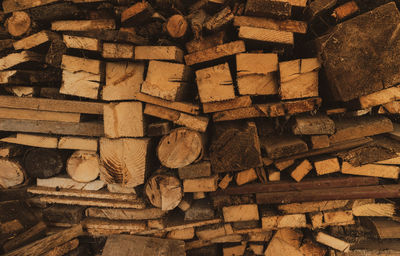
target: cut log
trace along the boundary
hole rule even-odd
[[[333,121],[333,120],[326,116],[299,116],[295,117],[295,122],[293,126],[292,125],[292,130],[295,135],[330,135],[334,133],[335,131],[335,125]]]
[[[379,134],[393,131],[393,126],[392,122],[388,119],[382,116],[362,116],[355,118],[342,118],[339,120],[335,120],[336,129],[336,133],[330,136],[330,142],[331,144],[345,141],[358,138]]]
[[[334,237],[326,234],[322,232],[319,232],[316,237],[316,241],[320,243],[335,249],[346,253],[349,252],[350,248],[350,244],[344,241]]]
[[[186,66],[182,64],[165,62],[163,61],[150,61],[149,64],[146,79],[141,86],[141,92],[147,94],[167,100],[172,101],[180,101],[186,98],[188,93],[189,85],[188,83],[190,78],[191,70]],[[158,71],[163,70],[163,73]]]
[[[37,147],[48,148],[57,148],[58,140],[58,138],[50,136],[46,136],[29,134],[17,133],[16,135],[0,139],[0,141],[22,145]]]
[[[169,168],[180,168],[188,165],[202,158],[205,149],[204,146],[204,142],[201,134],[195,131],[190,130],[185,128],[178,128],[173,130],[167,135],[162,138],[159,143],[157,149],[157,155],[162,165],[163,165]]]
[[[263,163],[262,160],[259,140],[255,123],[250,122],[243,125],[236,124],[216,126],[216,129],[220,131],[218,135],[213,138],[209,151],[212,168],[214,172],[223,172],[238,171],[258,167],[262,167]]]
[[[286,19],[290,17],[291,15],[291,6],[288,2],[284,1],[278,1],[258,0],[250,0],[246,2],[245,15],[251,16],[266,17],[281,19]]]
[[[100,218],[114,220],[138,220],[157,219],[161,218],[167,213],[157,208],[135,209],[121,209],[99,208],[94,208],[92,207],[85,210],[85,214],[87,217]]]
[[[242,26],[240,27],[239,28],[239,38],[247,40],[254,40],[259,42],[268,43],[278,43],[282,44],[293,45],[294,43],[294,37],[293,32],[281,31],[279,31],[268,29],[253,27]]]
[[[3,188],[7,188],[14,187],[14,186],[22,184],[25,180],[26,179],[26,175],[24,170],[19,163],[16,162],[6,158],[0,158],[0,164],[2,171],[0,177],[0,186]]]
[[[121,184],[127,187],[134,187],[142,184],[145,182],[145,178],[148,171],[150,149],[151,145],[149,138],[141,139],[128,138],[120,139],[114,139],[100,138],[100,157],[101,161],[100,166],[100,178],[109,184],[116,183]]]
[[[190,66],[193,65],[202,63],[215,60],[232,55],[246,51],[244,42],[239,40],[239,41],[230,42],[230,43],[223,44],[210,48],[195,52],[185,55],[185,63]]]
[[[28,62],[40,62],[44,59],[43,58],[42,56],[34,52],[28,51],[24,51],[16,53],[12,53],[4,57],[0,58],[0,70],[3,70],[11,68],[19,64],[25,63]]]
[[[13,43],[14,49],[17,50],[23,50],[21,49],[27,50],[45,43],[59,38],[59,36],[53,32],[47,31],[43,31],[39,32],[24,38],[20,40]]]
[[[246,107],[248,107],[252,105],[252,101],[250,97],[251,96],[240,96],[242,97],[237,97],[231,100],[212,102],[202,104],[204,113],[210,113],[222,111],[226,110],[235,109]]]
[[[100,168],[99,158],[96,152],[88,151],[84,151],[80,150],[74,152],[70,157],[67,162],[66,170],[70,177],[74,180],[78,182],[85,182],[85,183],[93,181],[99,176]]]
[[[211,165],[209,161],[203,161],[201,162],[192,164],[178,169],[179,177],[181,179],[190,179],[203,177],[207,177],[211,176]]]
[[[241,27],[253,27],[280,31],[284,31],[305,34],[307,31],[307,23],[302,21],[288,20],[276,20],[267,18],[247,16],[235,16],[234,21],[234,26]]]
[[[59,246],[83,234],[82,225],[76,225],[76,226],[54,234],[42,239],[32,243],[24,246],[18,249],[3,255],[14,256],[28,255],[37,256],[42,255],[55,247]]]
[[[330,141],[328,136],[326,135],[317,135],[315,136],[311,136],[311,140],[312,148],[313,150],[317,149],[326,148],[330,146]]]
[[[80,114],[76,113],[68,113],[48,111],[40,111],[20,109],[4,108],[0,108],[0,118],[7,119],[11,119],[32,120],[55,121],[62,122],[79,123],[80,119]]]
[[[238,172],[236,175],[236,182],[238,186],[240,186],[247,183],[257,180],[258,177],[256,172],[254,168],[250,168],[250,169]]]
[[[285,212],[286,214],[303,213],[314,212],[318,212],[341,208],[345,207],[349,201],[347,200],[335,200],[331,201],[311,202],[298,203],[278,205],[278,209],[281,211]]]
[[[129,26],[140,25],[144,23],[148,22],[154,11],[150,4],[148,2],[144,1],[143,2],[139,2],[124,10],[121,14],[121,23],[125,26]]]
[[[228,63],[224,63],[226,64],[222,64],[208,68],[203,69],[196,71],[196,78],[198,90],[201,102],[203,103],[233,99],[235,98],[234,88],[231,75],[229,68]]]
[[[333,14],[332,12],[331,16],[339,20],[346,18],[350,16],[359,11],[359,8],[356,2],[354,1],[350,1],[334,9]]]
[[[60,152],[56,150],[52,149],[40,148],[32,148],[25,154],[24,159],[24,165],[25,169],[30,176],[36,178],[48,178],[53,176],[61,172],[64,167],[64,161],[62,156]]]
[[[166,24],[166,29],[169,35],[173,38],[183,38],[188,31],[188,24],[186,20],[182,15],[177,14],[172,16],[168,19],[168,20]]]
[[[128,235],[115,235],[109,237],[104,247],[102,255],[105,256],[110,256],[114,255],[117,250],[119,255],[124,256],[158,255],[173,256],[178,256],[185,255],[185,244],[183,241],[172,239],[163,239]]]
[[[4,252],[9,252],[23,246],[24,245],[41,237],[44,233],[47,227],[45,223],[41,221],[29,229],[18,235],[4,244],[3,247]]]
[[[241,205],[224,207],[222,208],[223,212],[224,220],[226,222],[235,222],[244,221],[259,220],[259,216],[258,207],[256,204],[248,204],[246,205]]]
[[[55,31],[80,31],[101,30],[116,29],[115,19],[100,19],[98,20],[63,20],[53,21],[51,24],[51,29]]]
[[[98,141],[97,139],[78,137],[61,137],[58,142],[58,146],[56,146],[60,149],[85,150],[88,151],[97,151],[98,147]]]
[[[222,29],[232,22],[234,17],[234,15],[231,10],[229,6],[227,6],[220,11],[216,13],[212,16],[207,18],[203,25],[203,27],[209,31],[217,31]]]
[[[396,29],[396,25],[400,20],[399,11],[393,3],[388,3],[378,7],[373,10],[341,23],[333,28],[329,33],[317,39],[316,45],[326,73],[332,92],[332,96],[334,100],[348,101],[364,95],[370,94],[389,87],[399,83],[400,78],[397,74],[396,68],[399,64],[397,61],[398,57],[388,56],[386,52],[396,52],[399,46],[391,44],[391,37]],[[375,47],[376,43],[380,46],[374,50],[378,56],[386,56],[373,61],[367,60],[365,55],[362,53],[365,48]],[[361,39],[357,34],[351,34],[355,31],[363,31],[367,37]],[[370,64],[366,67],[362,64],[366,61]],[[362,108],[368,104],[365,100]],[[330,0],[334,6],[337,2]],[[385,30],[380,29],[382,25],[385,26]],[[382,67],[393,67],[389,70]],[[314,1],[317,5],[321,1]],[[337,65],[340,61],[344,65]],[[371,72],[373,72],[374,76],[370,76]],[[380,68],[374,68],[379,65]]]
[[[136,99],[136,94],[140,91],[140,87],[143,81],[144,71],[144,63],[133,63],[125,62],[117,63],[108,62],[106,65],[106,82],[103,87],[102,94],[102,99],[107,101],[120,100],[132,100]]]
[[[272,136],[266,137],[262,137],[260,140],[261,147],[266,151],[269,158],[274,159],[282,158],[297,154],[308,151],[308,147],[306,143],[302,140],[300,138],[289,135],[284,135],[278,136],[274,135],[272,138]]]
[[[104,182],[100,180],[96,180],[92,182],[87,183],[83,183],[77,182],[69,178],[63,177],[53,177],[51,178],[43,179],[37,178],[36,182],[37,186],[56,188],[67,188],[79,190],[92,190],[96,191],[101,189],[105,186]]]
[[[133,59],[134,57],[134,46],[129,44],[113,43],[103,43],[102,48],[102,54],[103,58],[114,59]]]
[[[70,240],[70,241],[56,247],[55,247],[43,255],[44,256],[61,256],[66,254],[78,248],[79,244],[79,240],[77,239],[72,239],[74,240]]]
[[[329,158],[320,160],[314,162],[314,165],[317,175],[322,175],[338,172],[341,170],[338,158],[334,157],[331,157],[333,158]]]
[[[11,35],[17,37],[21,36],[27,33],[31,30],[32,21],[30,17],[26,12],[21,11],[17,11],[12,13],[12,16],[7,19],[5,24],[8,32]],[[4,6],[4,1],[3,4]]]
[[[145,125],[143,115],[143,107],[141,102],[122,102],[120,103],[111,103],[104,106],[104,132],[106,136],[110,138],[129,137],[143,137],[145,134]]]
[[[162,173],[160,173],[151,177],[147,180],[145,188],[145,192],[152,205],[156,207],[160,208],[164,211],[171,210],[178,206],[182,199],[183,195],[182,189],[180,181],[176,177]]]
[[[306,218],[305,214],[290,214],[292,215],[276,216],[263,216],[261,219],[262,225],[262,229],[265,230],[274,230],[284,228],[305,228],[307,224],[306,222]]]
[[[391,179],[395,179],[397,180],[399,176],[400,167],[394,166],[389,166],[370,164],[363,165],[358,167],[354,166],[347,162],[343,162],[341,172],[345,174],[359,175],[368,176],[378,177]]]
[[[81,36],[63,35],[63,41],[65,44],[67,48],[71,48],[84,50],[93,51],[99,52],[101,49],[100,41],[96,38],[84,37]]]
[[[202,178],[192,179],[185,179],[183,182],[183,189],[185,193],[190,192],[212,192],[217,190],[218,186],[217,184],[218,180],[218,176],[214,174],[214,176]]]
[[[183,51],[175,46],[136,46],[135,49],[135,60],[152,60],[171,61],[181,63],[183,62]]]

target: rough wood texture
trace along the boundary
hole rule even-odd
[[[302,21],[288,20],[276,20],[267,18],[248,16],[235,16],[234,21],[234,25],[239,27],[243,26],[250,27],[254,27],[274,30],[291,32],[305,34],[307,31],[307,23]]]
[[[37,53],[29,51],[24,51],[16,53],[12,53],[4,57],[0,58],[0,70],[3,70],[11,68],[19,64],[29,62],[41,62],[43,59],[43,57]]]
[[[191,103],[183,102],[173,102],[161,99],[162,98],[155,97],[145,94],[139,92],[136,95],[137,100],[151,104],[171,109],[190,114],[197,115],[199,114],[200,110],[199,106]]]
[[[147,180],[145,187],[145,192],[152,205],[156,207],[160,208],[164,211],[171,210],[178,206],[182,199],[183,195],[182,188],[179,179],[171,175],[160,173],[154,175]]]
[[[21,184],[25,181],[26,175],[24,170],[21,165],[17,162],[10,160],[6,158],[0,158],[0,165],[3,171],[1,172],[0,179],[0,186],[3,188],[7,188],[15,186]]]
[[[312,166],[310,162],[306,159],[305,160],[301,162],[302,163],[298,165],[291,174],[291,177],[297,181],[298,182],[299,182],[312,170]]]
[[[169,168],[180,168],[188,165],[202,158],[204,151],[204,144],[202,136],[200,133],[184,128],[178,128],[173,130],[167,135],[161,139],[157,148],[157,154],[160,161],[163,165]]]
[[[250,97],[251,96],[240,96],[242,97],[237,97],[231,100],[222,101],[216,102],[211,102],[202,104],[204,113],[210,113],[222,111],[226,110],[235,109],[246,107],[248,107],[252,105],[252,101]]]
[[[139,256],[143,255],[166,256],[178,256],[185,255],[185,244],[183,241],[170,239],[164,239],[145,237],[140,236],[120,235],[115,235],[108,238],[102,254],[104,256],[110,256],[114,255],[117,250],[121,256]]]
[[[356,2],[354,1],[349,1],[342,5],[335,8],[331,16],[339,20],[346,18],[350,16],[359,11],[359,8]]]
[[[175,46],[136,46],[135,49],[135,60],[157,60],[170,61],[182,63],[183,61],[183,51]],[[187,62],[185,64],[189,65]]]
[[[244,41],[235,41],[233,42],[232,42],[220,45],[210,48],[185,55],[185,63],[188,65],[193,65],[198,64],[209,61],[215,60],[232,55],[246,51]]]
[[[98,20],[63,20],[55,21],[51,23],[51,29],[57,31],[79,31],[98,30],[105,29],[103,30],[111,29],[115,29],[116,27],[115,20],[111,19],[100,19]]]
[[[98,147],[98,141],[97,139],[78,137],[61,137],[58,142],[57,148],[61,149],[65,149],[82,150],[93,151],[97,151]]]
[[[181,38],[185,36],[185,35],[188,31],[188,24],[185,18],[181,15],[180,15],[177,14],[170,17],[167,22],[166,27],[168,34],[173,38]]]
[[[269,29],[253,27],[241,26],[239,29],[239,38],[249,40],[253,40],[261,42],[277,43],[284,44],[293,45],[294,43],[294,37],[293,32],[281,31],[280,31]]]
[[[397,222],[392,220],[380,219],[370,219],[371,222],[373,226],[376,230],[380,239],[390,239],[399,238],[400,236],[400,223]]]
[[[36,239],[40,238],[41,236],[45,231],[47,227],[45,223],[41,221],[29,229],[19,234],[15,237],[4,244],[3,247],[4,252],[9,252],[23,246],[23,245],[35,240]]]
[[[336,5],[337,1],[338,0],[317,0],[312,2],[308,5],[308,6],[307,10],[311,20],[321,14],[325,11],[331,8]]]
[[[220,129],[220,133],[212,141],[209,149],[212,168],[214,172],[223,172],[244,170],[256,167],[260,167],[263,165],[261,155],[260,145],[256,127],[254,123],[248,123],[242,126],[233,124],[233,126],[222,125],[215,129]]]
[[[302,228],[306,227],[306,215],[304,214],[290,214],[292,215],[276,216],[263,216],[261,219],[262,225],[262,229],[265,230],[274,230],[284,228]]]
[[[149,138],[137,139],[132,138],[114,139],[100,138],[100,177],[107,183],[116,183],[121,184],[127,187],[134,187],[144,183],[146,175],[148,171],[150,147],[151,147],[150,140]]]
[[[335,249],[344,252],[349,252],[350,248],[350,244],[344,241],[334,237],[326,234],[322,232],[319,232],[316,237],[316,241],[320,243]]]
[[[5,0],[2,2],[2,6],[5,13],[15,12],[16,11],[23,10],[31,8],[49,4],[55,2],[60,1],[58,0],[41,0],[37,1],[23,0]]]
[[[98,39],[94,38],[78,36],[67,35],[63,35],[63,41],[65,44],[67,48],[72,48],[85,50],[92,51],[100,51],[101,49],[100,41]]]
[[[33,120],[55,121],[64,122],[79,123],[80,119],[80,114],[76,113],[65,113],[61,112],[43,111],[38,111],[21,109],[3,108],[0,107],[0,118],[9,119]]]
[[[56,247],[44,254],[43,256],[61,256],[66,254],[78,248],[79,244],[79,240],[77,239],[72,239],[74,240],[70,240],[70,241]]]
[[[190,179],[195,178],[206,177],[211,176],[211,165],[209,161],[203,161],[201,162],[192,164],[178,169],[179,177],[181,179]]]
[[[335,124],[332,119],[326,116],[296,116],[294,125],[292,126],[292,130],[295,135],[322,135],[326,134],[330,135],[334,133],[335,131]]]
[[[333,94],[334,99],[338,100],[347,101],[372,93],[399,83],[400,77],[397,72],[399,55],[391,52],[396,52],[400,45],[396,40],[399,35],[396,33],[398,24],[400,20],[400,15],[394,3],[388,3],[377,8],[372,11],[365,13],[345,22],[341,23],[334,27],[332,32],[318,39],[317,44],[320,54]],[[371,47],[375,48],[376,57],[366,56],[362,53]],[[385,24],[385,29],[382,29],[381,24]],[[340,61],[344,65],[337,65]]]
[[[250,0],[246,2],[245,14],[249,16],[267,17],[281,19],[286,19],[290,17],[291,15],[291,6],[288,2],[280,1],[257,0]]]
[[[400,88],[399,86],[395,86],[393,87],[387,88],[379,91],[364,95],[359,98],[360,105],[363,109],[368,108],[379,105],[384,104],[385,109],[387,108],[388,112],[396,110],[391,105],[387,105],[394,101],[400,99]]]
[[[64,167],[64,161],[60,152],[56,150],[52,149],[42,148],[33,148],[24,154],[24,165],[25,169],[30,176],[36,178],[48,178],[53,176],[61,172]]]
[[[244,221],[259,220],[258,206],[255,204],[248,204],[246,205],[230,206],[222,208],[225,223],[226,222],[233,222]]]
[[[300,138],[289,135],[284,135],[280,136],[276,136],[262,137],[260,140],[261,147],[267,152],[268,157],[272,159],[276,159],[286,157],[307,151],[308,147],[306,143],[302,140]]]
[[[95,180],[99,176],[100,168],[100,163],[98,154],[95,152],[87,151],[83,151],[79,150],[74,152],[70,157],[67,162],[66,170],[69,176],[74,180],[80,182],[90,182]]]
[[[114,59],[133,59],[134,57],[134,46],[129,44],[115,43],[103,43],[102,48],[102,54],[103,58]]]
[[[215,175],[213,176],[200,178],[192,179],[185,179],[183,182],[183,188],[185,193],[188,192],[209,192],[216,191],[218,187],[217,183],[218,181],[218,177],[219,176]]]
[[[13,12],[12,16],[7,19],[5,24],[7,29],[8,33],[16,37],[21,36],[27,33],[31,30],[32,22],[31,18],[26,12],[20,11],[15,11],[17,12]]]
[[[319,149],[326,148],[330,146],[330,141],[328,136],[326,135],[317,135],[315,136],[311,136],[311,141],[312,149],[314,150]]]
[[[188,53],[192,53],[203,50],[207,49],[220,45],[224,44],[226,40],[226,34],[224,31],[220,31],[220,32],[213,34],[209,36],[205,36],[188,42],[185,45],[188,52]],[[202,28],[202,23],[197,26]],[[194,30],[193,27],[192,25],[192,30]]]
[[[328,158],[315,161],[314,164],[314,165],[317,175],[322,175],[338,172],[342,169],[341,168],[338,159],[339,158],[333,157],[332,158]]]
[[[343,162],[341,172],[345,174],[359,175],[385,178],[394,179],[398,179],[400,170],[400,167],[394,166],[387,166],[371,164],[368,164],[356,167],[346,162]]]
[[[157,219],[161,218],[167,213],[157,208],[135,209],[120,209],[100,208],[96,208],[92,207],[85,210],[85,215],[88,217],[100,218],[104,218],[112,220],[138,220]]]
[[[300,240],[302,236],[302,234],[300,234],[293,230],[289,229],[280,229],[282,230],[278,230],[268,245],[266,250],[265,251],[264,255],[267,256],[280,255],[288,255],[299,256],[304,255],[300,252],[299,248]]]
[[[100,180],[96,180],[92,182],[87,183],[83,183],[77,182],[69,178],[63,177],[51,177],[53,178],[49,178],[43,179],[37,178],[36,181],[37,186],[47,187],[58,188],[56,187],[62,188],[66,188],[80,190],[99,190],[105,186],[104,182]]]
[[[87,72],[83,71],[75,72],[71,72],[63,69],[62,80],[62,85],[59,92],[62,94],[77,96],[92,99],[97,99],[99,94],[100,82],[101,79],[100,74],[94,74]]]
[[[250,169],[241,171],[236,174],[236,184],[240,186],[247,183],[257,180],[258,177],[256,172],[254,168],[252,168]]]
[[[56,137],[49,136],[45,136],[29,134],[17,133],[17,134],[12,136],[0,139],[0,141],[22,145],[37,147],[48,148],[57,148],[58,140]]]
[[[283,212],[287,214],[302,213],[314,212],[318,212],[341,208],[345,207],[349,201],[347,200],[332,200],[332,201],[310,202],[299,203],[287,204],[283,204],[278,206],[278,209]]]
[[[141,2],[139,2],[124,10],[121,14],[121,21],[125,26],[138,25],[142,24],[148,21],[154,11],[149,3],[145,1]]]

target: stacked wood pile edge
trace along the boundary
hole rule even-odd
[[[253,255],[280,256],[400,255],[400,183],[400,14],[397,1],[379,0],[171,0],[3,0],[0,9],[0,252],[4,255],[60,255],[214,256]]]

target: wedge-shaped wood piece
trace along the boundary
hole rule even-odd
[[[331,144],[359,138],[367,136],[371,136],[379,134],[393,131],[393,125],[391,121],[387,118],[382,116],[362,116],[355,118],[343,118],[335,120],[336,133],[329,137]]]
[[[9,119],[33,120],[55,121],[64,122],[78,123],[80,120],[80,114],[78,113],[53,112],[51,111],[39,111],[23,109],[5,108],[0,108],[0,118]]]
[[[122,24],[127,26],[138,25],[142,24],[148,21],[154,12],[151,6],[148,2],[144,1],[143,2],[139,2],[124,10],[121,14],[121,22]]]
[[[259,220],[259,216],[258,207],[256,204],[245,204],[243,205],[231,206],[223,207],[222,209],[225,223],[226,222],[237,222],[244,221]]]
[[[64,100],[59,100],[36,98],[22,98],[10,96],[6,96],[0,95],[0,107],[7,108],[12,108],[25,109],[47,111],[67,112],[72,113],[83,113],[88,114],[103,115],[103,103],[91,102],[78,101]]]
[[[0,130],[3,131],[24,132],[29,133],[38,133],[55,134],[66,135],[87,136],[91,136],[98,137],[104,135],[104,128],[102,123],[94,122],[71,123],[67,122],[47,121],[24,120],[4,119],[0,119]]]
[[[62,59],[62,63],[61,66],[64,71],[75,72],[73,73],[82,71],[93,74],[100,74],[101,66],[101,61],[92,59],[83,58],[72,56],[67,55],[63,55]]]
[[[53,32],[47,31],[43,31],[39,32],[24,38],[20,40],[13,43],[14,49],[16,50],[20,50],[22,49],[27,50],[45,43],[52,40],[60,38],[59,37],[59,36]]]
[[[282,44],[293,45],[294,43],[294,37],[293,32],[281,31],[280,31],[269,29],[253,27],[252,27],[243,26],[239,27],[239,38],[247,40],[252,40],[265,43],[277,43]]]
[[[65,188],[79,190],[98,190],[102,189],[105,185],[103,181],[99,180],[97,180],[87,183],[76,182],[70,178],[64,177],[54,177],[50,178],[44,179],[37,178],[36,183],[37,181],[37,186],[46,187],[56,188],[60,188],[65,189]]]
[[[65,20],[53,21],[51,24],[51,29],[55,31],[80,31],[101,30],[105,30],[116,29],[116,24],[114,19],[100,19],[96,20]]]
[[[302,164],[300,164],[295,168],[291,174],[291,177],[297,181],[298,182],[300,182],[312,169],[313,168],[310,162],[306,159],[305,160],[300,163]]]
[[[349,163],[345,162],[343,162],[342,167],[342,173],[347,174],[358,175],[369,176],[385,178],[394,179],[398,179],[400,170],[400,167],[394,166],[387,166],[371,164],[368,164],[360,166],[359,167],[353,166]]]
[[[291,15],[291,4],[286,1],[279,1],[259,0],[250,0],[246,2],[245,13],[245,14],[249,16],[268,17],[282,19],[286,19],[290,17]]]
[[[100,40],[96,38],[68,35],[63,35],[63,41],[65,44],[67,48],[71,48],[84,50],[93,51],[97,51],[97,52],[101,50]]]
[[[83,71],[71,71],[63,70],[62,79],[62,85],[59,92],[62,94],[70,95],[88,98],[93,99],[97,99],[99,94],[100,82],[101,79],[100,74],[95,74]]]
[[[29,146],[47,148],[57,148],[58,142],[58,137],[46,136],[30,134],[18,133],[14,136],[7,137],[0,139],[0,141],[10,143]]]
[[[40,62],[43,60],[43,56],[37,53],[29,51],[23,51],[16,53],[12,53],[4,57],[0,58],[0,70],[3,70],[11,68],[19,64],[25,63],[28,62]]]
[[[135,60],[157,60],[170,61],[182,63],[183,61],[183,55],[184,55],[183,51],[179,48],[175,46],[136,46],[135,49]]]
[[[235,95],[233,83],[228,63],[224,63],[219,65],[208,68],[203,69],[196,71],[196,78],[198,90],[201,102],[203,103],[219,101],[234,99]]]
[[[157,219],[161,218],[167,213],[158,208],[135,209],[120,209],[100,208],[96,208],[92,207],[85,210],[85,215],[88,217],[101,218],[115,220],[138,220]]]
[[[384,104],[385,109],[389,111],[390,112],[394,112],[395,109],[393,101],[400,100],[400,88],[399,86],[395,86],[393,87],[388,88],[369,94],[360,97],[359,101],[362,108],[368,108]]]
[[[209,161],[203,161],[201,162],[192,164],[178,169],[179,177],[181,179],[190,179],[195,178],[206,177],[211,176],[211,165]]]
[[[300,240],[303,234],[300,234],[294,230],[290,229],[281,229],[277,231],[277,232],[269,243],[265,251],[264,256],[285,255],[301,256],[304,254],[300,252],[299,245],[300,247]]]
[[[266,18],[261,17],[245,16],[235,16],[234,21],[234,26],[240,27],[244,26],[245,27],[254,27],[274,30],[291,32],[305,34],[307,31],[307,23],[302,21],[290,20],[277,20]]]
[[[302,228],[306,227],[306,218],[305,214],[290,214],[292,215],[287,215],[281,216],[277,215],[273,216],[263,216],[261,219],[262,225],[262,229],[265,230],[274,230],[282,228]]]
[[[314,164],[314,165],[317,175],[323,175],[332,173],[337,172],[339,172],[341,169],[339,162],[337,157],[329,157],[331,158],[327,158],[315,161]]]
[[[134,55],[134,46],[129,44],[115,43],[103,43],[102,48],[102,54],[103,58],[114,59],[132,59],[133,61]]]
[[[316,43],[319,54],[324,66],[329,84],[332,90],[332,96],[336,100],[348,101],[392,86],[400,82],[400,77],[397,72],[399,64],[400,55],[387,55],[388,52],[396,52],[400,45],[396,44],[392,44],[392,36],[400,19],[400,14],[394,3],[388,3],[378,7],[373,10],[341,23],[335,27],[331,32],[319,38]],[[367,58],[363,53],[364,49],[368,49],[374,46],[377,56],[385,56],[372,60]],[[366,36],[361,38],[359,33],[354,34],[354,30],[362,33]],[[384,25],[386,29],[382,30],[381,25]],[[337,1],[330,1],[335,5]],[[340,62],[343,65],[336,65]],[[370,27],[365,25],[370,23]],[[380,45],[376,49],[375,45]],[[389,70],[385,67],[391,67]],[[321,1],[313,1],[317,3]],[[364,63],[368,63],[367,67]]]
[[[318,212],[341,208],[345,207],[349,201],[347,200],[334,200],[330,201],[310,202],[299,203],[287,204],[279,205],[278,208],[281,212],[282,211],[287,214],[302,213],[314,212]]]
[[[13,12],[32,8],[45,5],[59,1],[60,0],[41,0],[37,1],[25,0],[5,0],[2,2],[2,6],[5,13],[9,13]]]
[[[192,65],[199,64],[204,62],[216,60],[225,57],[246,51],[244,41],[237,41],[232,42],[224,44],[223,44],[210,48],[185,55],[185,63],[188,65]]]
[[[115,252],[118,251],[119,255],[124,256],[156,255],[175,256],[180,256],[185,255],[185,244],[182,240],[153,238],[149,237],[126,235],[115,235],[108,238],[103,250],[103,256],[110,256],[115,255]],[[151,244],[153,246],[147,246]]]
[[[61,149],[84,150],[91,151],[97,151],[98,147],[98,139],[79,137],[61,137],[58,142],[58,148]]]
[[[334,133],[335,131],[335,124],[332,119],[331,119],[327,116],[320,115],[316,115],[314,116],[296,116],[295,118],[295,122],[292,127],[292,130],[295,135],[315,135],[326,134],[330,135]]]
[[[143,107],[141,102],[122,102],[120,103],[111,103],[104,106],[104,131],[106,136],[110,138],[129,137],[143,137],[145,134],[145,127],[143,115]]]
[[[302,140],[300,138],[289,135],[283,135],[281,136],[276,136],[262,137],[260,140],[261,147],[265,149],[269,158],[274,159],[282,158],[308,151],[308,147],[306,143]]]
[[[218,177],[219,176],[215,175],[213,176],[200,178],[192,179],[187,179],[183,180],[183,189],[185,193],[190,192],[212,192],[217,190],[218,186]]]
[[[136,99],[136,94],[140,91],[140,87],[143,81],[144,71],[144,63],[138,63],[122,62],[118,63],[110,62],[106,62],[106,83],[103,87],[102,94],[102,99],[107,101],[122,100],[132,100]]]
[[[201,106],[203,106],[203,112],[206,113],[210,113],[222,111],[226,110],[235,109],[246,107],[248,107],[252,105],[252,101],[250,97],[251,96],[241,96],[235,98],[231,100],[222,101],[205,103]]]
[[[141,92],[147,94],[171,101],[179,101],[184,99],[189,91],[189,82],[191,71],[186,65],[161,61],[150,61],[149,64],[146,79],[141,86]],[[164,72],[160,72],[161,69]]]
[[[100,178],[109,183],[117,183],[122,184],[127,187],[134,187],[144,183],[146,174],[148,170],[148,162],[150,146],[150,139],[136,139],[132,138],[114,139],[100,138],[100,152],[101,164],[100,168],[101,174]]]
[[[350,248],[350,244],[344,241],[332,236],[326,234],[322,232],[319,232],[316,237],[316,241],[320,243],[335,249],[344,252],[349,252]]]

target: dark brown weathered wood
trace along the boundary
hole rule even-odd
[[[366,186],[375,185],[379,184],[379,179],[374,177],[342,177],[340,178],[324,178],[306,179],[299,183],[290,181],[291,182],[286,181],[276,182],[264,184],[251,184],[238,187],[230,187],[222,191],[218,191],[211,194],[213,195],[238,195],[242,194],[265,193],[292,191],[313,190],[328,188],[352,187],[361,186]]]
[[[213,219],[215,214],[213,209],[207,199],[202,199],[200,200],[195,200],[188,210],[186,211],[185,212],[185,221],[195,221]]]
[[[320,115],[316,115],[314,116],[301,116],[295,117],[295,122],[292,128],[293,133],[297,135],[316,135],[333,134],[335,131],[335,125],[332,119],[331,119],[327,116]]]
[[[371,143],[366,145],[349,150],[337,153],[338,157],[354,166],[360,166],[360,165],[372,163],[397,157],[397,153],[389,148],[380,145],[375,143]]]
[[[24,157],[24,166],[26,170],[30,177],[39,178],[48,178],[54,176],[59,173],[60,173],[64,166],[64,160],[62,156],[59,151],[53,149],[41,148],[33,148],[27,152]]]
[[[42,210],[43,218],[46,222],[51,223],[58,223],[75,224],[79,224],[83,217],[84,207],[80,206],[74,206],[56,205],[52,205]]]
[[[369,186],[332,188],[331,188],[297,191],[276,192],[268,193],[260,193],[256,195],[256,199],[258,204],[272,204],[291,203],[313,201],[335,200],[356,199],[368,199],[372,198],[376,199],[383,198],[400,198],[400,185],[378,185],[376,186]]]
[[[20,248],[11,252],[4,254],[6,256],[39,256],[55,247],[59,246],[83,234],[82,226],[80,224],[73,227],[57,233],[37,241]]]
[[[308,151],[308,146],[301,138],[293,136],[288,134],[279,136],[275,135],[266,137],[262,137],[260,140],[262,148],[266,151],[269,158],[273,159],[277,159],[287,157]]]
[[[103,256],[114,256],[116,251],[121,256],[140,256],[144,255],[163,256],[180,256],[185,255],[185,246],[184,242],[179,240],[165,239],[145,237],[140,236],[120,235],[115,235],[108,238],[103,250]]]
[[[25,244],[32,242],[40,238],[44,233],[47,227],[45,223],[42,221],[35,225],[31,228],[18,235],[4,244],[3,247],[4,252],[9,252],[18,248],[24,245]]]
[[[286,19],[290,17],[291,15],[291,5],[287,2],[282,1],[260,0],[248,0],[246,4],[245,13],[246,15],[251,16],[266,17],[282,19]]]

